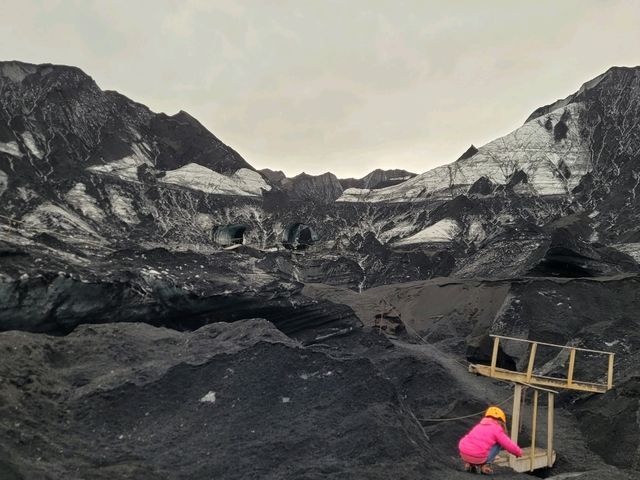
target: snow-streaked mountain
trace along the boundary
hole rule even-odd
[[[396,279],[402,269],[385,265],[380,257],[413,264],[402,280],[423,278],[433,275],[488,276],[550,270],[563,275],[592,275],[633,270],[635,263],[606,249],[614,245],[618,252],[633,252],[640,239],[636,189],[639,183],[637,127],[640,69],[612,69],[564,100],[537,110],[522,127],[481,147],[472,146],[455,162],[416,176],[403,170],[374,171],[356,183],[373,188],[343,190],[343,182],[330,173],[287,178],[282,172],[255,169],[185,112],[170,116],[155,113],[115,92],[102,92],[89,76],[72,67],[4,62],[0,71],[0,196],[0,214],[8,227],[0,233],[0,239],[16,246],[43,248],[79,265],[88,262],[79,255],[103,255],[107,250],[143,245],[220,251],[224,246],[212,232],[242,228],[244,243],[259,249],[282,249],[282,239],[303,224],[319,239],[303,260],[267,263],[287,279],[333,283],[359,289]],[[556,235],[557,227],[550,226],[561,216],[578,214],[580,229],[568,237]],[[558,260],[558,248],[571,250],[571,273]]]
[[[572,103],[550,112],[543,117],[530,120],[518,129],[479,148],[475,154],[426,172],[397,185],[375,190],[365,189],[346,189],[337,202],[390,202],[421,201],[428,197],[450,198],[483,177],[497,184],[507,184],[515,173],[521,171],[526,174],[528,195],[558,195],[567,194],[580,183],[580,179],[591,169],[587,142],[581,135],[579,120],[585,105]]]
[[[234,173],[241,169],[255,171],[239,154],[219,140],[190,115],[182,111],[172,116],[153,113],[148,108],[112,91],[102,91],[89,76],[77,68],[54,65],[34,65],[17,62],[0,62],[0,101],[3,107],[0,111],[0,167],[9,184],[23,182],[32,183],[64,181],[86,173],[112,176],[128,182],[141,182],[141,175],[175,178],[188,182],[191,175],[197,188],[202,188],[203,174],[215,183],[226,183],[221,189],[227,194],[246,195],[260,195],[260,189],[266,186],[260,175],[244,172],[233,178]],[[189,165],[198,165],[221,176],[215,178],[203,171],[192,174],[179,170]]]

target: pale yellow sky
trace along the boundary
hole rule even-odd
[[[640,0],[499,0],[401,1],[351,0],[347,1],[139,0],[82,1],[60,0],[0,0],[0,59],[76,65],[93,77],[103,89],[116,90],[155,110],[172,114],[182,109],[194,115],[219,138],[239,151],[256,168],[282,169],[286,174],[335,172],[339,177],[362,176],[376,168],[404,168],[418,173],[454,160],[472,143],[479,146],[518,127],[534,109],[576,91],[580,85],[614,65],[640,66]]]

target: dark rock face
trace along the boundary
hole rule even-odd
[[[458,160],[462,160],[470,158],[474,156],[478,151],[478,149],[472,144],[458,159]]]
[[[281,171],[274,171],[270,169],[266,168],[268,169],[261,169],[260,172],[261,173],[266,177],[267,177],[272,184],[277,184],[282,183],[282,181],[286,179],[286,175]]]
[[[582,277],[593,277],[611,275],[626,272],[637,272],[639,268],[635,260],[631,257],[615,249],[599,244],[589,243],[587,239],[593,232],[588,218],[577,216],[568,216],[546,227],[552,232],[546,252],[540,262],[531,272],[547,276]]]
[[[467,193],[470,195],[487,195],[491,194],[494,190],[494,186],[492,182],[486,177],[481,177],[470,187]]]
[[[331,203],[337,199],[343,192],[343,188],[335,175],[328,173],[316,176],[308,175],[303,173],[295,177],[282,180],[282,189],[287,192],[290,198],[294,200],[322,203]]]
[[[261,270],[255,264],[255,259],[247,260],[245,254],[221,253],[214,255],[202,255],[191,253],[177,253],[162,249],[146,251],[130,251],[116,252],[104,260],[89,266],[55,274],[45,271],[14,279],[7,277],[0,279],[0,331],[16,329],[37,332],[66,333],[85,323],[129,322],[138,321],[182,330],[198,328],[209,323],[261,316],[270,320],[284,332],[309,339],[341,329],[357,327],[359,322],[347,306],[311,300],[301,294],[302,284],[283,282],[276,274]],[[11,268],[5,263],[5,272],[24,272],[26,262],[34,261],[30,256],[21,255],[13,259]],[[241,272],[249,269],[250,263],[254,276],[260,277],[258,283]]]
[[[430,254],[419,250],[403,252],[391,250],[377,240],[373,234],[369,232],[364,237],[357,235],[350,240],[352,248],[366,258],[362,265],[363,277],[361,288],[369,288],[376,285],[396,283],[401,283],[414,278],[428,278],[448,275],[453,269],[455,261],[452,255],[445,251],[436,252]]]

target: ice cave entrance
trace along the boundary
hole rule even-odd
[[[294,223],[289,225],[283,230],[282,243],[285,248],[293,250],[304,250],[319,240],[319,236],[311,226],[301,223]]]
[[[215,227],[212,233],[213,242],[221,246],[225,246],[240,245],[244,243],[244,234],[248,227],[243,224],[232,224],[228,225],[223,225]]]

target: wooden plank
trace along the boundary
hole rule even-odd
[[[535,463],[536,439],[537,420],[538,402],[538,391],[534,389],[533,396],[532,427],[531,440],[530,463],[530,470],[533,471]]]
[[[541,345],[559,348],[564,349],[572,349],[581,351],[594,353],[601,354],[609,354],[613,352],[588,349],[564,345],[553,344],[526,339],[504,336],[491,334],[488,336],[495,338],[500,338],[500,339],[516,341],[528,343],[537,343]]]
[[[547,466],[552,468],[554,461],[553,443],[554,429],[554,404],[555,394],[548,392],[548,405],[547,428]]]
[[[514,392],[513,405],[512,415],[511,430],[511,439],[516,445],[518,441],[518,437],[520,422],[521,401],[522,397],[522,385],[518,384],[515,384]]]
[[[567,380],[567,384],[571,386],[572,384],[573,386],[573,378],[575,363],[576,352],[575,348],[570,350],[569,364]]]
[[[613,388],[613,381],[614,359],[614,353],[609,354],[608,370],[608,374],[607,389],[609,389]]]
[[[512,382],[544,387],[555,389],[561,388],[594,393],[605,393],[607,390],[607,384],[598,384],[587,382],[578,382],[574,381],[570,384],[564,379],[559,379],[537,375],[533,375],[528,382],[526,378],[526,373],[518,372],[497,368],[492,372],[490,366],[473,364],[469,366],[470,373],[475,373],[489,377]]]
[[[491,365],[491,372],[494,373],[496,369],[499,344],[500,339],[497,337],[495,337],[494,340],[492,356]]]
[[[530,459],[533,453],[534,459],[534,470],[542,468],[547,468],[548,463],[546,450],[542,448],[537,448],[535,452],[531,452],[530,447],[523,447],[523,456],[519,458],[501,451],[494,463],[499,466],[508,466],[517,472],[522,473],[530,471],[531,465]],[[551,459],[555,462],[556,454],[554,451]]]
[[[537,343],[533,343],[531,347],[531,350],[528,365],[526,379],[527,377],[527,382],[529,382],[532,376],[534,366],[537,347]]]

